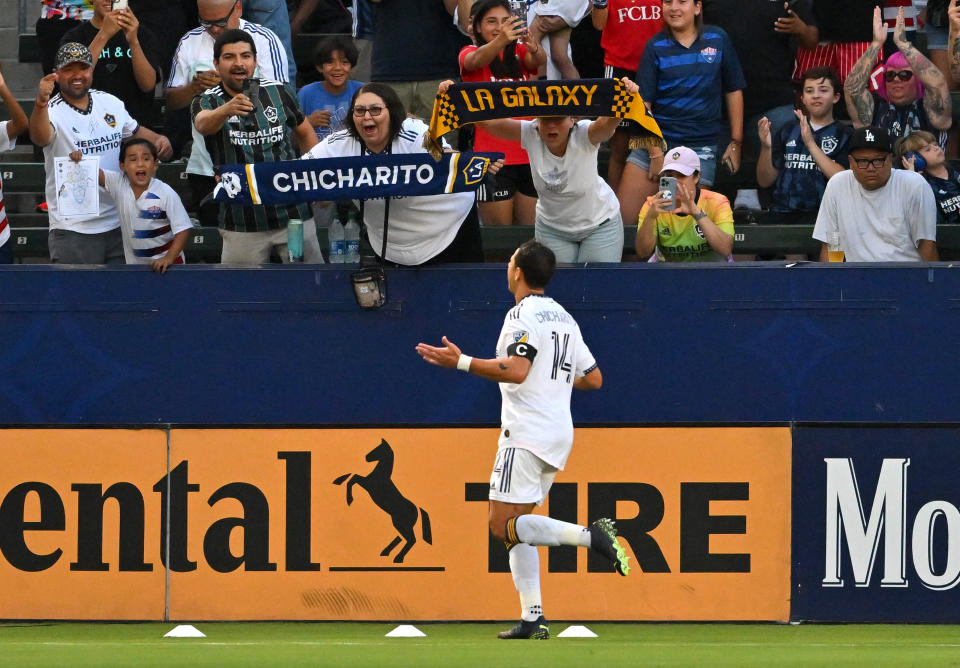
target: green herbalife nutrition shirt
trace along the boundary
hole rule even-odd
[[[216,134],[205,136],[205,144],[214,165],[238,164],[294,160],[298,157],[291,140],[291,133],[305,118],[295,99],[284,84],[270,80],[261,80],[256,108],[246,119],[236,116],[230,118]],[[220,204],[219,225],[229,231],[254,232],[285,228],[289,219],[308,219],[310,215],[306,205],[240,207]],[[218,84],[193,100],[191,107],[191,117],[195,118],[201,110],[214,110],[227,103],[231,96]]]
[[[660,214],[656,220],[656,230],[657,248],[666,262],[724,261],[728,259],[714,251],[706,240],[700,227],[692,216],[672,214]],[[734,222],[731,207],[726,197],[719,193],[701,189],[698,205],[715,224],[725,233],[734,236]],[[642,224],[650,207],[651,197],[639,213],[639,220]]]

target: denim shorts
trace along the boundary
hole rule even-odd
[[[925,30],[927,37],[927,46],[928,50],[947,50],[948,34],[948,29],[946,26],[942,27],[937,27],[927,24]]]
[[[715,180],[718,148],[715,146],[690,146],[690,148],[695,151],[700,159],[700,184],[703,186],[712,186]],[[646,149],[641,148],[631,150],[626,160],[646,171],[649,169],[650,163],[649,153]]]

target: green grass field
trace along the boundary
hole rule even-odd
[[[263,666],[278,665],[381,666],[484,666],[770,666],[960,666],[960,627],[908,625],[588,624],[600,638],[509,642],[495,639],[503,624],[419,624],[428,637],[413,639],[390,639],[383,636],[395,625],[374,623],[196,623],[206,639],[163,639],[174,624],[0,623],[0,666],[95,666],[118,665],[153,666]],[[568,626],[554,621],[550,631],[555,635]]]

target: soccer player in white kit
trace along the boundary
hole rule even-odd
[[[489,524],[492,534],[505,542],[509,552],[510,569],[521,601],[521,624],[498,635],[504,639],[548,639],[549,629],[542,612],[537,545],[571,545],[592,548],[609,559],[621,575],[629,573],[628,558],[617,538],[613,520],[601,518],[586,527],[531,513],[534,507],[544,502],[557,472],[563,468],[572,447],[573,433],[570,403],[572,389],[589,390],[601,388],[602,375],[573,318],[562,306],[543,293],[557,265],[552,250],[533,240],[523,243],[512,256],[507,271],[509,289],[517,303],[507,314],[498,340],[495,359],[476,359],[466,355],[444,336],[440,348],[420,342],[415,348],[425,361],[443,367],[459,369],[499,383],[502,397],[501,432],[489,492]]]

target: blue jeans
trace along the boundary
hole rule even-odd
[[[619,212],[595,228],[584,232],[573,234],[545,224],[538,218],[535,222],[535,239],[554,251],[557,263],[621,262],[624,242],[624,228]]]
[[[700,186],[712,186],[715,180],[718,150],[717,146],[687,146],[696,153],[700,160]],[[650,159],[647,149],[639,148],[631,150],[626,161],[636,165],[645,171],[649,171]],[[675,146],[668,146],[668,151]]]

